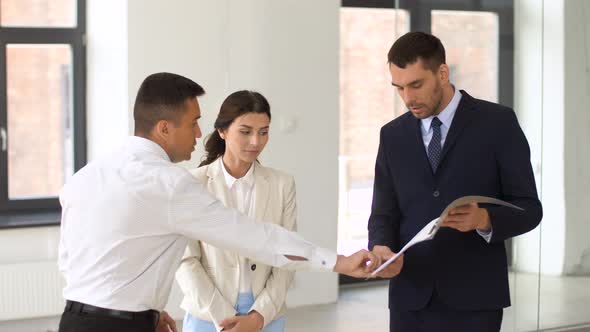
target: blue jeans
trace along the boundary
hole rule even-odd
[[[196,318],[187,313],[186,314],[183,321],[183,332],[216,332],[215,326],[212,322]],[[240,293],[238,297],[237,303],[235,308],[239,315],[244,315],[248,313],[254,302],[254,297],[252,293]],[[283,332],[285,327],[286,318],[282,316],[274,320],[263,329],[262,332]]]

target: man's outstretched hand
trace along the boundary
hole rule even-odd
[[[381,265],[381,258],[366,250],[361,250],[350,256],[337,255],[338,257],[335,265],[333,271],[338,273],[347,275],[356,278],[366,278],[370,277],[370,273],[376,269],[377,267]]]

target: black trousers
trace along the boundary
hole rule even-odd
[[[66,311],[62,314],[59,326],[59,332],[154,332],[157,324],[153,319],[149,319],[145,317],[140,317],[132,319],[120,318],[90,313]]]
[[[435,293],[427,307],[421,310],[413,311],[400,311],[390,308],[390,332],[500,332],[503,314],[503,309],[476,311],[457,310],[449,307],[441,301]]]

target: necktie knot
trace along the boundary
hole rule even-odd
[[[442,123],[438,117],[434,117],[432,121],[431,126],[433,128],[439,128],[442,124]]]

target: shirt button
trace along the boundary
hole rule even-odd
[[[251,266],[251,270],[254,271],[256,270],[256,264],[252,264]]]
[[[436,189],[433,193],[434,198],[435,197],[439,197],[440,196],[440,192],[437,190]]]

